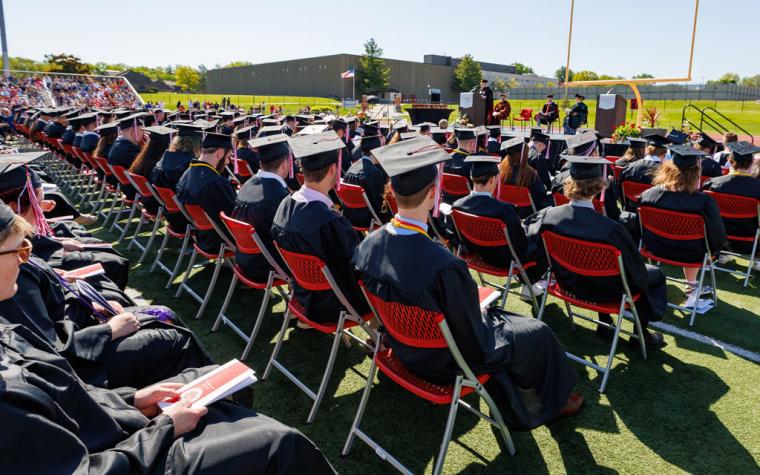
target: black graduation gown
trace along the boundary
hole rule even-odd
[[[271,230],[274,241],[285,250],[316,256],[325,262],[341,290],[358,313],[367,314],[369,309],[358,285],[358,280],[350,261],[358,242],[358,237],[347,218],[338,214],[319,201],[306,202],[298,201],[292,195],[282,201],[275,216]],[[342,307],[332,291],[310,292],[294,283],[296,300],[303,306],[308,317],[317,322],[336,322]]]
[[[185,369],[207,365],[213,362],[191,331],[181,326],[176,316],[167,307],[128,307],[124,310],[134,313],[141,322],[141,329],[130,335],[113,341],[110,327],[105,323],[99,323],[93,315],[91,309],[79,300],[72,292],[64,291],[53,269],[22,263],[17,281],[18,291],[10,300],[0,302],[0,316],[11,323],[22,324],[44,339],[69,361],[80,377],[89,383],[100,386],[117,387],[123,386],[142,387],[176,375]],[[164,314],[172,318],[172,322],[162,322],[149,312]]]
[[[84,135],[80,133],[76,133],[72,142],[72,146],[75,148],[80,148],[81,143],[83,136]]]
[[[464,151],[457,149],[450,154],[451,159],[444,162],[443,169],[443,173],[458,175],[466,177],[469,183],[470,179],[470,174],[471,164],[463,162],[470,154]],[[442,201],[451,205],[459,196],[450,195],[444,191],[442,194]]]
[[[704,189],[716,192],[751,197],[760,200],[760,180],[747,175],[733,174],[731,174],[710,179],[704,185]],[[723,218],[724,225],[726,229],[727,234],[733,236],[754,237],[758,224],[757,219],[745,219]],[[752,250],[752,242],[733,241],[729,240],[728,244],[731,249],[737,252],[744,253],[750,253]]]
[[[540,153],[535,149],[531,147],[528,157],[528,163],[537,173],[539,178],[547,189],[551,187],[551,177],[549,169],[549,158],[546,158],[546,152]]]
[[[134,160],[140,152],[140,147],[123,137],[118,137],[108,152],[107,161],[110,165],[114,165],[121,166],[128,170],[131,166]],[[122,190],[129,199],[133,199],[135,195],[136,191],[131,185],[122,186]],[[115,186],[117,182],[115,176],[111,175],[108,181]]]
[[[617,205],[618,200],[617,189],[613,186],[607,186],[604,190],[604,208],[607,217],[615,221],[619,221],[621,216],[621,212]],[[564,182],[570,175],[568,166],[566,164],[565,168],[556,175],[553,180],[551,189],[552,193],[558,193],[563,194],[564,190]],[[601,199],[601,193],[596,196],[596,199]]]
[[[487,141],[487,145],[486,149],[489,154],[496,154],[500,152],[500,148],[501,144],[497,139],[489,137]]]
[[[241,147],[237,149],[237,158],[241,160],[245,160],[254,174],[260,169],[259,160],[258,154],[249,148],[245,147]]]
[[[621,251],[626,278],[632,294],[642,294],[636,306],[642,325],[646,327],[649,321],[659,321],[667,309],[666,281],[663,271],[654,266],[645,265],[644,260],[639,253],[638,247],[623,225],[598,213],[594,209],[568,204],[543,210],[531,219],[528,228],[528,237],[541,244],[540,234],[545,231],[551,231],[563,236],[612,245]],[[623,290],[619,277],[594,277],[582,276],[554,263],[553,271],[557,279],[564,288],[571,289],[578,298],[594,301],[619,303]]]
[[[219,213],[223,211],[229,216],[234,208],[235,198],[235,192],[229,180],[218,173],[211,166],[201,165],[205,162],[193,160],[190,167],[181,177],[177,186],[177,199],[184,204],[200,205],[209,217],[213,220],[224,230],[224,226],[219,217]],[[195,234],[196,243],[205,251],[213,254],[218,254],[222,241],[214,229],[207,231],[200,231]]]
[[[480,311],[478,289],[464,262],[423,234],[399,235],[392,233],[388,225],[365,238],[354,255],[354,262],[368,290],[383,299],[442,313],[464,358],[476,374],[491,373],[492,377],[486,387],[512,429],[530,429],[551,421],[565,404],[577,378],[562,348],[551,331],[544,323],[534,319],[510,315],[498,309],[489,309],[487,315]],[[452,384],[456,374],[456,363],[448,349],[421,349],[407,346],[388,336],[394,353],[410,371],[439,384]]]
[[[237,195],[233,212],[233,218],[252,224],[254,228],[269,252],[284,267],[279,254],[273,244],[271,230],[272,224],[279,205],[289,194],[288,190],[276,179],[252,176],[243,186]],[[256,281],[262,282],[266,280],[271,267],[264,256],[260,254],[255,255],[245,254],[238,251],[236,257],[236,262],[243,270],[245,275]]]
[[[88,153],[92,153],[95,149],[99,140],[99,135],[94,132],[85,132],[82,137],[79,147],[81,151]]]
[[[549,205],[548,200],[546,187],[538,176],[532,182],[528,187],[532,199],[537,211],[544,208]],[[512,166],[512,172],[510,178],[505,184],[514,185],[516,184],[519,171],[519,165]],[[533,213],[532,207],[517,207],[518,214],[522,219]]]
[[[59,123],[55,122],[51,122],[46,124],[43,131],[48,137],[53,138],[61,138],[66,130],[65,126]]]
[[[286,125],[284,125],[281,129],[281,133],[288,135],[286,136],[291,136],[293,132],[293,130],[290,126]]]
[[[312,442],[296,430],[227,400],[215,402],[193,431],[175,439],[173,420],[162,414],[150,420],[132,405],[136,389],[127,387],[111,390],[86,385],[76,375],[68,363],[45,342],[24,327],[16,325],[0,325],[0,417],[6,430],[0,431],[0,465],[9,473],[39,474],[55,471],[61,473],[122,474],[203,473],[327,474],[335,472]],[[172,382],[187,383],[212,369],[208,367],[198,370],[189,370],[174,378]]]
[[[346,183],[362,186],[375,213],[380,217],[384,197],[386,178],[386,174],[379,166],[375,164],[367,157],[363,157],[362,159],[355,162],[350,166],[343,179]],[[344,216],[348,218],[355,227],[369,227],[373,216],[367,208],[357,209],[352,209],[345,206],[342,211]]]
[[[507,231],[518,257],[523,264],[538,259],[543,261],[543,250],[533,243],[529,243],[514,205],[497,200],[490,196],[473,194],[458,200],[453,204],[453,208],[470,214],[499,219],[507,225]],[[511,259],[511,255],[508,246],[492,247],[478,246],[463,238],[463,245],[468,252],[473,252],[482,257],[485,262],[491,265],[504,268]],[[527,269],[530,279],[535,282],[546,271],[546,265],[542,264],[533,266]]]
[[[720,163],[715,161],[712,157],[706,157],[701,159],[701,177],[718,177],[722,176],[722,167]]]
[[[101,248],[94,250],[74,251],[70,252],[64,251],[63,244],[50,237],[39,235],[29,238],[33,245],[32,253],[36,256],[45,261],[52,267],[64,270],[71,270],[97,263],[102,265],[106,276],[111,280],[122,290],[127,287],[129,269],[129,260],[121,255],[115,249]]]
[[[184,173],[188,168],[194,158],[191,154],[184,152],[179,152],[165,151],[162,157],[152,170],[148,181],[154,186],[166,188],[176,192],[177,184]],[[184,232],[188,223],[181,212],[171,214],[163,213],[173,230],[177,232]],[[157,203],[153,201],[155,208],[148,208],[152,212],[157,212]]]
[[[61,136],[60,139],[61,137],[62,144],[71,145],[73,145],[75,134],[74,130],[71,128],[67,128]]]
[[[588,108],[586,104],[582,102],[580,102],[573,105],[568,116],[568,126],[573,129],[578,129],[581,125],[587,121],[588,113]]]
[[[700,215],[704,217],[707,234],[707,239],[712,253],[717,254],[726,242],[726,231],[717,206],[714,200],[706,194],[700,192],[692,193],[666,191],[662,186],[656,186],[644,192],[640,198],[640,206],[648,205],[652,207],[685,213]],[[679,241],[675,242],[656,235],[644,229],[642,237],[647,248],[656,255],[678,261],[695,262],[701,262],[705,252],[705,243],[703,238],[691,241]]]

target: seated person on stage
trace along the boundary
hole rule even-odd
[[[596,212],[593,206],[592,199],[599,194],[606,185],[605,169],[609,162],[605,159],[589,157],[564,156],[570,162],[569,177],[564,184],[564,192],[572,203],[543,210],[534,217],[528,227],[528,235],[540,243],[542,231],[550,231],[568,237],[612,245],[621,251],[627,281],[631,292],[642,296],[635,305],[644,331],[646,345],[663,346],[662,335],[647,330],[648,322],[660,320],[667,308],[666,281],[664,273],[659,268],[645,264],[637,245],[623,225]],[[571,289],[578,298],[592,301],[607,302],[620,300],[623,289],[619,278],[582,276],[556,265],[552,271],[565,288]],[[596,332],[605,338],[612,335],[611,329],[600,325]],[[612,324],[610,316],[606,314],[599,314],[600,320]]]
[[[338,151],[344,147],[343,141],[332,131],[311,135],[294,136],[289,140],[293,156],[300,160],[304,176],[304,186],[282,201],[275,216],[271,230],[274,241],[284,250],[320,257],[328,267],[341,290],[358,312],[363,315],[369,311],[358,284],[358,280],[350,261],[358,242],[358,237],[349,220],[335,212],[332,201],[328,196],[338,178]],[[311,292],[300,287],[294,283],[294,296],[303,307],[308,318],[317,322],[337,322],[342,308],[333,291]]]
[[[711,197],[699,191],[699,178],[701,174],[701,161],[704,153],[687,146],[675,145],[670,147],[673,158],[660,166],[653,180],[654,187],[644,192],[639,199],[639,206],[647,206],[685,213],[700,215],[704,218],[710,252],[716,256],[726,242],[726,231],[716,203]],[[705,253],[705,239],[701,238],[693,241],[681,241],[675,242],[659,236],[644,229],[642,235],[648,249],[656,255],[678,261],[701,262]],[[687,283],[686,292],[689,298],[687,304],[701,297],[694,295],[697,285],[698,268],[683,268]],[[703,293],[711,293],[711,289],[703,287]]]
[[[568,135],[572,135],[576,133],[577,129],[587,122],[588,112],[588,108],[584,101],[586,97],[580,94],[575,94],[575,99],[576,103],[572,106],[568,114],[565,119],[564,129],[564,133]]]
[[[553,94],[548,94],[546,97],[547,101],[542,107],[541,111],[536,114],[534,118],[537,125],[548,125],[555,121],[559,118],[559,108],[557,104],[553,100]]]
[[[709,136],[707,134],[701,133],[699,138],[694,145],[696,149],[705,153],[706,155],[702,160],[702,177],[718,177],[722,176],[722,168],[720,164],[713,159],[716,149],[719,144]]]
[[[361,186],[364,190],[375,214],[381,219],[381,212],[387,178],[383,170],[378,166],[377,161],[372,155],[372,151],[380,146],[379,137],[368,137],[361,140],[362,157],[350,166],[344,176],[343,182]],[[343,214],[355,227],[369,227],[372,220],[372,213],[366,208],[359,208],[355,209],[344,207]]]
[[[473,183],[473,191],[469,196],[459,199],[453,204],[452,208],[470,214],[499,219],[504,222],[511,242],[520,261],[526,268],[526,274],[532,283],[536,282],[544,275],[546,268],[545,264],[528,265],[529,262],[544,261],[543,249],[533,244],[529,244],[516,209],[514,205],[497,200],[494,196],[496,192],[499,176],[499,158],[487,156],[470,156],[466,160],[471,166],[471,176]],[[492,247],[477,246],[464,238],[463,244],[468,252],[473,252],[482,257],[484,261],[490,265],[507,269],[512,257],[508,246]],[[534,294],[542,294],[541,290],[535,287]],[[526,288],[522,295],[530,295]]]
[[[0,301],[0,316],[10,323],[24,325],[66,357],[79,376],[90,384],[112,387],[128,386],[141,387],[178,374],[185,369],[210,364],[211,360],[190,331],[177,324],[177,318],[167,307],[132,307],[125,309],[115,302],[108,302],[118,314],[112,315],[80,292],[77,283],[65,281],[47,264],[31,255],[31,247],[27,247],[16,281],[17,293],[9,299]],[[8,229],[8,233],[0,233],[0,246],[19,235],[28,237],[32,230],[26,221],[15,215],[9,207],[0,203],[0,224]],[[11,259],[5,259],[0,265],[17,265]]]
[[[549,154],[550,140],[549,136],[540,132],[531,132],[529,145],[528,164],[536,171],[541,182],[547,189],[551,187],[550,160]]]
[[[501,143],[500,155],[502,156],[502,161],[499,167],[500,169],[499,178],[503,184],[529,188],[528,189],[537,211],[547,206],[547,190],[543,183],[539,178],[537,173],[528,163],[528,148],[523,137],[515,137]],[[529,207],[521,207],[516,209],[522,219],[533,213],[533,210]]]
[[[568,154],[572,154],[579,156],[597,157],[596,141],[597,137],[595,132],[587,132],[585,133],[571,136],[566,140],[568,148]],[[618,196],[614,187],[610,186],[605,186],[603,192],[596,199],[603,201],[605,213],[607,217],[615,221],[620,219],[621,213],[617,204],[618,200]],[[566,162],[560,172],[553,178],[551,190],[554,193],[564,194],[564,186],[570,174],[571,163]]]
[[[648,143],[648,139],[628,137],[628,147],[622,157],[615,161],[615,165],[621,167],[625,167],[644,158],[645,157]]]
[[[316,446],[300,432],[225,398],[206,407],[192,406],[185,400],[161,410],[156,403],[165,399],[179,397],[177,389],[212,370],[213,366],[188,370],[158,384],[140,389],[131,388],[105,389],[85,384],[66,361],[49,344],[22,325],[9,325],[0,317],[0,415],[5,428],[0,435],[0,464],[7,473],[44,473],[54,471],[60,473],[122,474],[133,473],[214,473],[331,474],[335,472]],[[0,299],[6,299],[13,295],[14,278],[5,270],[0,285]],[[20,260],[16,254],[2,256],[3,260]]]
[[[381,165],[391,177],[392,188],[399,206],[398,213],[392,221],[363,240],[353,257],[356,267],[369,291],[384,300],[420,307],[427,310],[442,313],[464,358],[476,374],[488,372],[492,376],[486,387],[500,409],[508,425],[514,429],[527,430],[577,412],[582,405],[583,395],[571,392],[576,382],[576,375],[552,331],[543,323],[535,319],[512,315],[493,306],[484,313],[479,306],[478,288],[465,263],[428,236],[426,223],[428,214],[436,201],[437,163],[451,159],[441,150],[435,151],[425,147],[435,142],[425,137],[381,148],[376,153]],[[439,384],[452,384],[456,375],[456,365],[448,349],[426,349],[410,347],[389,337],[388,341],[395,355],[409,370],[430,381]]]
[[[731,142],[728,146],[730,153],[728,160],[732,170],[728,175],[712,178],[704,184],[704,189],[716,192],[750,197],[760,200],[760,180],[751,175],[751,169],[753,162],[753,155],[760,152],[760,148],[748,142]],[[759,222],[754,218],[746,219],[722,218],[728,235],[754,237]],[[731,251],[744,254],[751,254],[753,243],[742,241],[728,241],[728,246]],[[732,257],[725,255],[721,255],[719,261],[724,264]],[[760,270],[760,260],[754,263],[754,270]],[[760,246],[756,252],[760,253]]]
[[[499,124],[503,121],[510,120],[511,114],[511,105],[507,99],[507,95],[503,92],[500,97],[500,101],[495,104],[492,115],[493,118],[492,123],[495,124]]]
[[[223,212],[229,216],[234,208],[236,193],[228,178],[222,175],[232,156],[232,142],[230,136],[216,133],[207,133],[202,143],[201,157],[197,160],[193,160],[178,182],[177,187],[177,198],[183,205],[190,204],[199,206],[205,211],[206,215],[224,230],[224,226],[219,217],[219,213]],[[204,252],[215,254],[219,253],[222,240],[214,229],[207,231],[199,231],[195,233],[195,241]]]
[[[668,152],[667,147],[668,140],[660,135],[651,135],[644,138],[648,141],[645,157],[628,165],[620,172],[619,181],[619,191],[622,197],[622,185],[625,181],[629,181],[638,183],[651,184],[654,176],[656,175],[657,171],[665,160]],[[625,199],[625,210],[635,212],[637,204]]]
[[[488,136],[486,144],[486,151],[490,154],[497,154],[500,152],[501,138],[501,126],[491,126],[487,127],[488,131]]]
[[[261,167],[254,176],[247,180],[237,195],[232,217],[252,224],[271,256],[279,261],[280,257],[272,242],[271,227],[279,205],[289,194],[285,180],[288,176],[290,171],[288,136],[283,133],[259,138],[251,141],[252,147],[257,150],[258,159]],[[236,256],[236,263],[243,269],[246,276],[258,282],[266,282],[271,268],[263,254],[252,255],[238,252]]]
[[[107,160],[110,165],[120,166],[126,169],[130,168],[134,160],[140,152],[144,134],[143,126],[142,113],[137,113],[126,117],[118,122],[119,135],[109,150]],[[122,186],[122,191],[126,194],[129,199],[133,199],[136,190],[130,185]],[[109,183],[115,186],[118,182],[114,175],[107,177]]]

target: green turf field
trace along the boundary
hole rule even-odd
[[[605,396],[597,392],[601,377],[591,369],[574,363],[587,404],[580,415],[526,432],[513,434],[517,449],[516,457],[508,456],[488,424],[460,410],[444,473],[591,473],[610,474],[721,473],[734,474],[757,473],[760,460],[760,365],[691,339],[666,335],[667,347],[644,360],[625,341],[621,344]],[[304,424],[311,401],[278,372],[255,385],[255,409],[303,431],[322,449],[329,460],[343,474],[391,474],[394,470],[358,439],[350,456],[342,459],[340,452],[360,398],[370,361],[358,348],[341,348],[327,395],[313,424]],[[372,395],[363,426],[415,473],[430,473],[443,429],[447,408],[435,407],[410,395],[381,375]],[[211,326],[229,285],[230,273],[224,269],[210,305],[201,321],[191,319],[198,307],[190,298],[173,298],[176,287],[164,291],[167,277],[162,273],[147,273],[155,253],[142,265],[137,265],[138,254],[122,245],[116,246],[133,261],[129,284],[151,302],[171,306],[201,338],[219,363],[239,357],[245,345],[228,327],[211,334]],[[720,307],[697,319],[694,331],[760,353],[760,304],[759,277],[755,276],[746,289],[733,276],[718,274]],[[328,336],[291,328],[279,359],[310,385],[317,387],[332,342]],[[559,302],[550,298],[546,320],[567,350],[605,364],[608,347],[584,322],[573,332]],[[268,314],[247,363],[261,375],[269,357],[285,306],[279,298]],[[227,315],[249,332],[262,297],[259,291],[237,290]],[[189,280],[194,287],[205,291],[212,269],[197,270]],[[511,295],[506,308],[529,316],[529,306]],[[687,329],[684,317],[668,314],[663,322]],[[96,235],[111,242],[115,235],[98,229]],[[671,285],[670,298],[684,298],[679,288]],[[177,252],[169,252],[166,260],[173,263]]]
[[[230,97],[233,102],[248,108],[252,105],[258,105],[263,101],[267,106],[271,104],[282,105],[286,112],[294,112],[307,105],[335,108],[339,106],[339,102],[332,99],[316,97],[278,96],[262,96],[195,94],[157,93],[142,93],[142,98],[146,101],[163,101],[166,107],[174,109],[179,99],[186,106],[188,98],[200,101],[206,100],[221,103],[222,97]],[[754,135],[760,135],[760,102],[746,101],[694,101],[690,103],[700,108],[713,107]],[[690,102],[681,100],[673,101],[655,100],[645,100],[645,108],[654,107],[663,112],[662,120],[656,126],[664,128],[680,128],[683,108]],[[511,100],[512,110],[512,115],[517,116],[522,108],[532,108],[534,112],[539,110],[544,100]],[[595,118],[596,100],[586,100],[589,110],[588,122],[592,128]],[[688,112],[687,117],[694,121],[698,121],[698,113],[692,109]],[[628,111],[628,122],[635,122],[636,112]],[[347,110],[340,106],[339,113],[344,114]],[[707,127],[705,131],[714,132],[712,128]],[[564,110],[560,116],[564,117]],[[515,127],[519,128],[519,122]],[[740,134],[740,130],[735,131]]]

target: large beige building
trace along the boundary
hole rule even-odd
[[[352,98],[352,79],[341,79],[341,73],[359,66],[360,55],[337,54],[326,56],[220,69],[209,70],[207,78],[208,92],[214,94],[245,95],[281,95]],[[405,99],[428,100],[429,89],[439,89],[443,102],[457,102],[459,93],[453,89],[453,73],[458,59],[445,56],[425,55],[424,62],[384,59],[390,70],[390,91],[402,93]],[[544,84],[552,79],[538,76],[514,74],[514,66],[480,62],[484,77],[490,80],[498,78],[507,82],[511,79],[517,80],[521,86],[533,86],[538,83]],[[385,95],[389,91],[377,91],[379,96]]]

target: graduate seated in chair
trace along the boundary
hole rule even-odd
[[[375,150],[375,154],[390,178],[400,210],[392,221],[365,238],[357,249],[354,262],[368,290],[383,300],[416,306],[443,314],[465,359],[476,374],[491,373],[487,389],[501,410],[510,428],[527,430],[552,421],[562,416],[575,414],[582,406],[583,396],[572,392],[577,376],[552,331],[543,323],[535,319],[512,315],[498,308],[482,311],[479,304],[478,289],[465,262],[428,237],[426,219],[436,200],[437,164],[450,159],[430,138],[421,137]],[[448,349],[424,349],[411,347],[388,337],[395,356],[411,371],[432,382],[439,384],[453,384],[456,365]]]
[[[275,216],[271,230],[274,241],[285,250],[319,257],[325,262],[340,288],[361,316],[370,311],[358,285],[358,280],[350,261],[358,242],[358,237],[349,220],[336,212],[328,195],[338,179],[338,151],[345,146],[333,130],[313,135],[294,136],[289,141],[294,157],[300,160],[304,176],[304,184],[300,189],[282,201]],[[304,308],[309,319],[318,322],[337,322],[342,308],[334,292],[330,291],[309,292],[294,283],[294,297]]]
[[[168,308],[157,306],[123,308],[118,302],[106,301],[107,309],[93,300],[80,287],[81,283],[64,279],[45,263],[32,255],[31,241],[25,240],[30,245],[23,250],[25,262],[20,264],[16,283],[17,291],[13,297],[0,301],[0,316],[10,323],[23,325],[46,341],[68,360],[79,376],[89,384],[112,387],[128,386],[141,387],[178,374],[185,369],[211,364],[211,359],[191,332],[179,325],[177,317]],[[19,234],[27,238],[32,231],[31,226],[4,204],[0,204],[0,223],[7,223],[7,233],[0,233],[0,245]]]
[[[362,157],[350,166],[344,176],[343,181],[347,183],[362,186],[375,213],[382,219],[380,216],[387,177],[370,152],[381,145],[379,137],[363,138],[361,142]],[[346,207],[343,211],[343,215],[347,217],[355,227],[369,228],[373,218],[368,208],[354,209]]]
[[[502,158],[499,176],[502,184],[528,188],[532,201],[538,211],[547,206],[547,190],[535,169],[528,164],[528,157],[529,149],[523,137],[515,137],[501,143],[500,154]],[[533,209],[529,207],[521,207],[517,209],[520,217],[524,218],[533,213]]]
[[[662,335],[646,329],[649,322],[660,320],[667,308],[666,281],[664,273],[657,267],[645,264],[632,237],[622,224],[596,212],[592,201],[607,185],[606,167],[610,164],[606,159],[589,157],[563,156],[569,163],[569,175],[564,184],[564,194],[571,200],[570,204],[544,209],[532,218],[528,230],[528,235],[540,243],[542,231],[550,231],[567,237],[612,245],[621,251],[626,278],[632,294],[643,294],[635,305],[643,328],[646,344],[656,347],[663,344]],[[565,288],[572,289],[577,298],[598,302],[618,301],[623,291],[618,278],[581,276],[561,267],[556,267],[553,272]],[[605,338],[613,336],[610,328],[599,325],[596,333]],[[612,324],[610,316],[606,314],[599,314],[600,320]],[[632,339],[632,343],[639,343]]]

